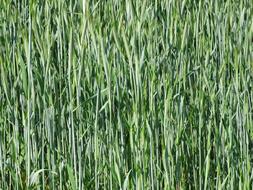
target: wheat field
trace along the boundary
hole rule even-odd
[[[67,0],[0,0],[0,190],[59,190],[65,189],[72,190],[101,190],[144,190],[225,189],[245,190],[253,188],[253,4],[252,0]]]

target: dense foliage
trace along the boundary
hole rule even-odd
[[[0,189],[53,189],[123,189],[164,189],[168,190],[191,189],[252,189],[253,182],[253,39],[252,0],[246,0],[81,0],[37,0],[0,0]]]

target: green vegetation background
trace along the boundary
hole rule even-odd
[[[37,0],[0,0],[0,189],[123,189],[164,189],[168,190],[191,189],[251,189],[253,184],[253,89],[253,45],[252,0],[181,0],[76,0]]]

